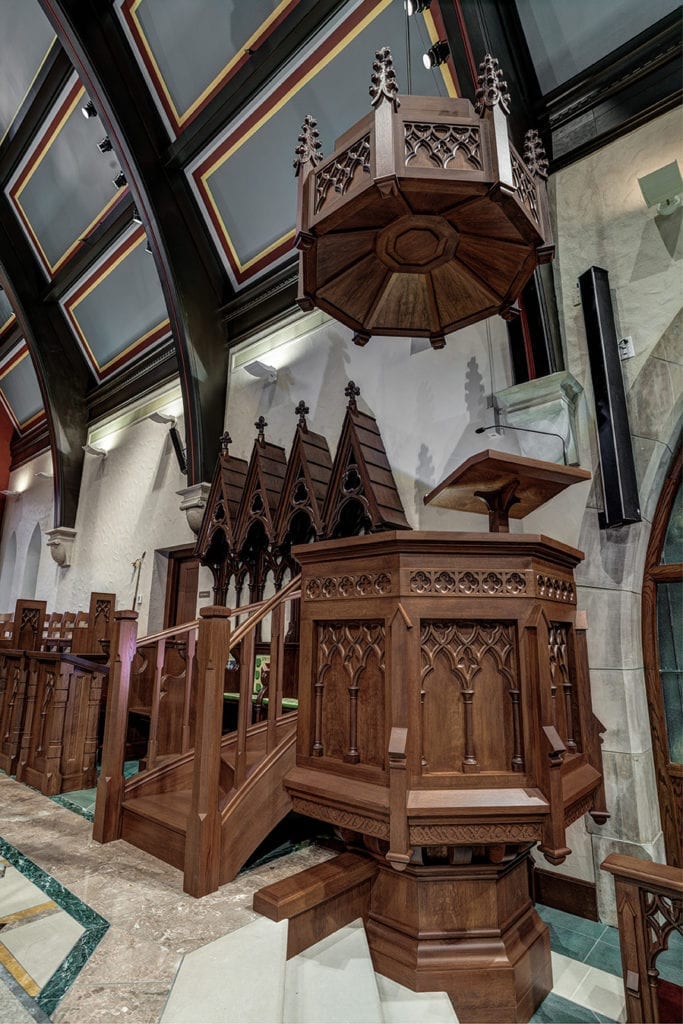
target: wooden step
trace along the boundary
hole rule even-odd
[[[186,828],[191,802],[191,790],[181,790],[177,792],[166,793],[126,800],[122,806],[122,825],[121,838],[169,864],[182,870],[184,863],[184,855]]]
[[[347,852],[281,880],[256,892],[253,899],[253,907],[256,912],[275,921],[289,920],[287,956],[292,957],[358,918],[366,919],[369,912],[371,883],[377,873],[377,864],[373,859]]]

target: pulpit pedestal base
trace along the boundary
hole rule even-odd
[[[365,925],[375,970],[415,991],[448,991],[461,1024],[473,1022],[528,1021],[552,987],[549,931],[534,909],[529,893],[527,854],[522,854],[509,863],[450,866],[408,866],[403,873],[381,864],[372,886],[370,913]]]

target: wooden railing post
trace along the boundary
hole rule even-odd
[[[119,838],[121,825],[121,807],[124,789],[124,777],[123,773],[128,715],[128,705],[131,669],[137,646],[137,611],[123,610],[115,613],[115,619],[111,642],[111,657],[110,666],[101,773],[98,781],[93,832],[93,839],[104,844]]]
[[[166,640],[157,641],[156,648],[155,667],[152,697],[149,739],[146,762],[146,766],[149,770],[155,766],[158,752],[158,737],[161,691],[161,687],[166,651]]]
[[[284,600],[280,600],[272,610],[271,625],[271,651],[267,725],[267,753],[271,752],[277,744],[277,719],[280,714],[282,702],[284,662]]]
[[[187,634],[186,672],[185,675],[185,684],[183,706],[183,716],[181,740],[181,748],[182,752],[186,752],[190,747],[190,720],[192,687],[194,682],[196,641],[196,633],[192,631]]]
[[[234,783],[236,788],[240,787],[246,779],[247,761],[247,732],[251,723],[252,707],[252,697],[254,681],[255,639],[254,631],[252,630],[245,634],[241,642],[240,649],[239,693]]]
[[[195,749],[191,807],[187,822],[184,867],[184,891],[193,896],[200,897],[215,891],[219,886],[221,822],[219,804],[219,792],[224,675],[230,648],[230,610],[219,605],[201,609],[199,625]]]

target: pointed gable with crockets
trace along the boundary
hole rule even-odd
[[[263,416],[255,423],[258,433],[250,459],[236,526],[235,545],[237,551],[241,550],[254,523],[261,523],[268,543],[273,544],[276,538],[276,527],[277,513],[283,484],[287,469],[287,461],[284,448],[265,441],[265,428],[267,424]]]
[[[410,528],[399,495],[376,420],[358,409],[356,400],[361,391],[351,380],[345,390],[349,401],[334,462],[324,508],[325,534],[328,538],[347,536],[357,533]]]
[[[239,508],[248,468],[247,461],[230,455],[229,450],[231,439],[227,432],[221,436],[221,447],[195,548],[195,553],[203,564],[207,564],[206,560],[218,534],[222,534],[223,547],[230,551],[234,551],[235,529]]]
[[[278,545],[294,542],[301,542],[301,537],[297,535],[295,520],[307,516],[310,522],[310,534],[314,540],[322,539],[324,528],[323,508],[332,471],[332,460],[327,441],[323,436],[310,430],[306,420],[309,409],[302,400],[294,410],[299,418],[287,466],[287,471],[283,484],[276,525],[276,538]]]

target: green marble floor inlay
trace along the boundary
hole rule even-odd
[[[66,957],[45,984],[36,999],[37,1003],[48,1016],[53,1012],[59,1001],[74,981],[110,927],[105,919],[12,845],[0,837],[0,855],[84,928],[84,932],[72,947]]]

